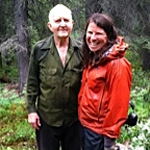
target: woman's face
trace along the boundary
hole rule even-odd
[[[108,38],[106,33],[103,29],[99,27],[93,22],[91,22],[88,26],[86,33],[86,41],[88,46],[90,50],[90,51],[95,52],[99,50],[101,50],[101,49],[107,42]]]

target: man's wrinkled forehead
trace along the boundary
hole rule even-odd
[[[56,17],[59,16],[66,17],[72,20],[72,13],[70,9],[63,5],[59,4],[57,5],[53,8],[51,10],[49,14],[49,21],[51,21],[56,15]]]

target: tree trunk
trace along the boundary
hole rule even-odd
[[[4,19],[3,18],[2,13],[3,15],[2,9],[2,5],[3,1],[1,0],[0,1],[0,20]],[[2,24],[3,24],[1,20],[0,25],[0,43],[1,41],[2,29]]]
[[[2,8],[1,10],[3,0],[0,0],[0,20],[2,20],[2,10],[1,12]],[[0,54],[0,70],[2,67],[2,60],[1,51]],[[0,36],[1,34],[2,35],[1,31],[2,29],[2,22],[0,22]],[[0,37],[0,44],[1,42],[1,36]]]
[[[0,69],[2,69],[2,57],[0,52]]]
[[[17,41],[16,56],[17,54],[18,65],[19,79],[18,77],[19,87],[19,93],[21,93],[22,92],[27,79],[28,66],[29,62],[29,38],[28,34],[27,21],[28,15],[27,10],[28,0],[15,0],[14,7],[14,16],[15,32],[18,39]]]
[[[143,61],[142,65],[142,69],[145,71],[146,71],[150,70],[150,53],[149,49],[143,49],[142,52],[142,57],[143,55],[142,61]]]
[[[142,30],[141,30],[144,36],[145,35],[147,36],[145,37],[150,37],[150,29],[149,24],[150,20],[149,16],[150,12],[149,8],[146,7],[150,4],[148,3],[144,2],[146,3],[144,3],[140,5],[139,3],[138,8],[138,10],[141,16],[142,16],[141,23]],[[142,52],[142,55],[140,56],[144,56],[142,58],[142,63],[143,61],[142,65],[142,69],[145,71],[150,70],[150,49],[143,48],[141,52]],[[144,43],[147,44],[147,43],[148,42]]]

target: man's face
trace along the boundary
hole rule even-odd
[[[55,16],[54,14],[51,20],[48,24],[49,29],[53,32],[54,36],[54,37],[62,39],[64,38],[68,38],[70,36],[73,26],[73,21],[71,15],[72,14],[70,14],[66,11],[61,12],[59,11],[58,13],[58,10],[56,14],[55,12]]]

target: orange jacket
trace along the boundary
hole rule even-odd
[[[127,116],[130,97],[130,92],[132,76],[131,75],[131,68],[130,64],[124,56],[126,50],[128,46],[124,41],[123,37],[118,37],[118,43],[113,46],[109,51],[104,54],[98,66],[90,66],[86,69],[84,69],[82,79],[82,83],[79,95],[78,96],[78,107],[79,119],[82,125],[90,129],[95,132],[106,136],[112,138],[118,138],[120,133],[120,129],[126,120]]]

